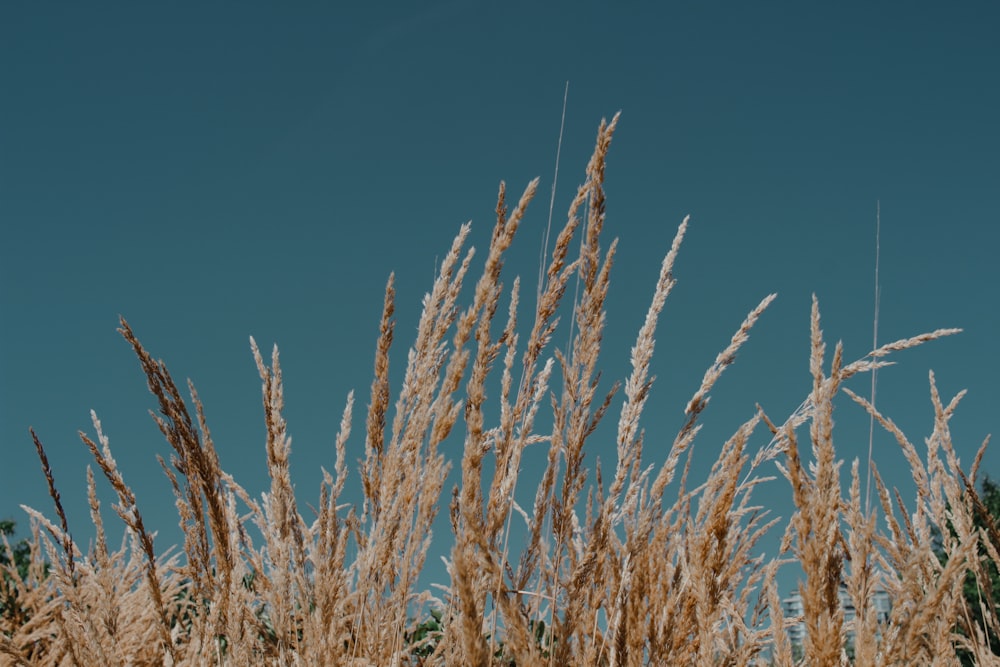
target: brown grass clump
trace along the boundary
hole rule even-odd
[[[602,387],[599,362],[616,241],[603,245],[606,161],[618,116],[599,128],[596,147],[544,272],[534,310],[522,326],[519,279],[504,287],[502,264],[539,182],[531,181],[511,210],[501,183],[492,235],[481,272],[473,279],[473,248],[465,248],[470,226],[461,227],[426,297],[401,387],[391,387],[389,369],[394,340],[394,281],[386,286],[365,426],[360,503],[341,503],[354,404],[349,395],[340,424],[332,473],[325,471],[313,519],[301,514],[288,471],[291,451],[277,347],[268,360],[250,339],[262,383],[270,490],[256,499],[223,471],[201,402],[190,382],[186,400],[164,365],[149,354],[123,318],[120,331],[135,351],[159,410],[153,416],[173,452],[162,466],[171,483],[185,540],[179,553],[159,552],[97,418],[82,439],[118,499],[113,509],[127,530],[118,550],[108,547],[93,473],[88,469],[89,502],[96,538],[87,553],[72,538],[42,443],[32,432],[59,521],[27,508],[32,521],[31,565],[25,578],[13,565],[2,566],[14,604],[0,614],[0,664],[33,665],[726,665],[955,664],[958,647],[985,663],[994,660],[986,637],[1000,626],[991,598],[982,628],[966,613],[961,585],[968,571],[988,582],[988,562],[999,563],[1000,531],[975,529],[974,517],[988,514],[974,494],[978,460],[967,475],[960,466],[948,425],[960,396],[945,403],[930,382],[935,421],[924,458],[891,420],[841,385],[848,377],[886,365],[887,355],[957,331],[942,330],[884,346],[849,364],[839,343],[828,363],[815,300],[811,320],[811,388],[801,409],[777,423],[760,410],[725,442],[706,480],[688,478],[693,448],[711,392],[774,297],[769,294],[747,315],[688,401],[685,421],[659,463],[644,468],[642,418],[653,384],[650,367],[659,315],[675,283],[674,264],[689,222],[684,219],[665,258],[623,384]],[[833,436],[833,400],[843,390],[894,435],[912,472],[918,495],[910,507],[874,473],[881,511],[869,511],[861,500],[859,464],[855,460],[846,496]],[[418,586],[451,464],[440,447],[449,435],[463,440],[459,482],[447,507],[454,539],[447,562],[450,579],[440,600]],[[751,499],[772,460],[790,484],[796,509],[785,525],[782,553],[766,559],[755,547],[779,521]],[[585,462],[587,446],[610,411],[617,411],[616,460],[608,473]],[[785,619],[776,583],[777,570],[791,559],[802,565],[802,616]],[[548,453],[536,491],[517,488],[524,452],[538,445]],[[881,589],[894,603],[888,618],[878,618],[871,604]],[[763,423],[773,436],[767,447],[752,451],[749,444]],[[801,622],[805,644],[793,647],[785,630]],[[571,332],[565,349],[552,344],[559,327]],[[572,280],[579,282],[573,303],[563,303]],[[470,304],[459,304],[466,283],[473,284]],[[844,595],[857,613],[845,618]],[[934,535],[947,559],[937,558]]]

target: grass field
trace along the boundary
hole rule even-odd
[[[811,391],[793,415],[756,414],[730,436],[705,480],[688,477],[689,454],[712,388],[732,362],[773,295],[753,309],[706,372],[669,450],[653,468],[642,467],[642,416],[653,380],[649,372],[659,314],[674,284],[673,267],[688,225],[684,220],[663,263],[644,324],[636,334],[629,375],[607,395],[597,393],[598,361],[616,243],[603,243],[605,162],[618,117],[601,125],[586,175],[551,249],[535,308],[524,308],[520,282],[501,283],[503,260],[538,185],[534,180],[510,208],[502,185],[486,259],[474,261],[464,226],[441,263],[409,349],[401,386],[390,383],[389,353],[402,357],[394,339],[394,285],[388,279],[367,407],[357,420],[353,396],[344,408],[336,443],[337,456],[312,510],[300,508],[292,488],[279,356],[253,349],[263,386],[270,490],[257,499],[221,468],[195,387],[179,388],[164,365],[145,349],[124,319],[120,331],[133,347],[158,405],[158,423],[173,452],[163,464],[186,537],[176,550],[158,554],[128,481],[122,477],[96,414],[85,444],[118,497],[114,510],[128,537],[117,551],[107,544],[93,473],[88,470],[94,540],[86,551],[72,539],[42,442],[35,441],[55,505],[54,518],[32,510],[31,567],[26,577],[7,564],[0,638],[0,663],[23,665],[796,665],[897,665],[957,664],[959,648],[979,664],[996,663],[987,638],[1000,632],[989,585],[983,586],[984,622],[975,623],[962,594],[967,571],[989,583],[988,565],[1000,562],[1000,533],[975,528],[977,460],[963,472],[950,438],[949,421],[959,399],[939,397],[931,375],[935,430],[921,449],[866,400],[842,386],[849,377],[875,370],[893,353],[956,332],[941,330],[890,343],[853,362],[825,344],[816,301],[811,312]],[[834,447],[832,400],[844,391],[896,438],[918,493],[908,500],[883,485],[872,463],[860,461],[845,471]],[[776,463],[791,487],[795,508],[780,525],[755,504],[751,494]],[[433,535],[436,544],[452,544],[442,590],[418,588],[437,514],[449,516],[452,535]],[[583,462],[588,440],[599,424],[616,420],[617,460],[605,471]],[[801,619],[783,617],[776,572],[790,560],[803,570]],[[537,490],[516,487],[526,449],[543,448],[548,458]],[[758,541],[770,530],[782,535],[782,553],[766,560],[757,553]],[[344,448],[350,437],[365,439],[361,469],[350,470]],[[360,475],[363,503],[341,501],[348,475]],[[880,622],[871,604],[878,589],[889,593],[893,611]],[[449,437],[464,441],[461,460],[447,460],[440,446]],[[784,628],[801,621],[807,630],[803,646],[792,647]],[[764,449],[748,450],[750,435],[765,429],[774,436]],[[461,484],[450,497],[443,487],[452,465],[460,471]],[[839,597],[842,583],[858,614],[846,621]],[[870,511],[861,487],[871,465],[875,492]],[[552,344],[557,330],[571,341],[561,349]]]

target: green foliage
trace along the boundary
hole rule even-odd
[[[996,604],[1000,601],[1000,572],[995,561],[990,558],[985,546],[979,545],[979,574],[969,569],[966,573],[963,585],[963,594],[966,604],[966,612],[973,626],[980,628],[987,634],[990,649],[994,655],[1000,655],[1000,638],[991,630],[983,612],[985,607],[988,613],[997,614]],[[994,542],[994,546],[1000,548],[997,542],[997,528],[1000,523],[1000,483],[985,476],[981,484],[981,489],[978,493],[978,502],[972,515],[975,528],[980,529]],[[958,654],[962,665],[971,667],[976,664],[973,655],[964,649],[959,649]],[[935,538],[935,550],[943,564],[947,560],[942,548],[940,532]],[[989,581],[989,588],[982,587],[982,581]],[[964,628],[959,627],[960,633],[969,634]]]
[[[415,646],[411,653],[422,660],[430,656],[434,651],[441,638],[443,630],[442,619],[442,612],[435,610],[430,610],[431,618],[420,623],[413,632],[405,635],[407,643]]]
[[[0,568],[3,568],[3,573],[0,579],[0,618],[19,614],[21,610],[17,598],[17,590],[6,568],[14,565],[21,579],[27,579],[31,557],[30,545],[25,538],[10,545],[9,552],[4,544],[0,541]],[[0,534],[9,537],[15,533],[16,523],[12,520],[0,520]]]
[[[963,591],[970,617],[975,625],[984,629],[989,627],[983,613],[983,605],[995,615],[996,611],[995,605],[1000,599],[1000,573],[995,562],[987,555],[985,547],[981,545],[979,553],[981,566],[983,571],[980,576],[989,581],[989,588],[985,589],[972,571],[966,573]],[[1000,523],[1000,485],[987,476],[982,481],[979,499],[984,512],[978,511],[973,515],[976,528],[984,530],[991,538],[996,535],[996,524]],[[989,645],[994,655],[1000,655],[1000,639],[993,631],[987,630]],[[963,664],[972,665],[971,656],[961,654]]]
[[[7,552],[6,548],[0,547],[0,565],[4,566],[8,566],[13,562],[22,578],[27,577],[30,560],[30,545],[26,539],[23,539],[11,545],[11,549],[12,553]],[[0,533],[9,537],[13,535],[15,531],[16,523],[12,520],[5,519],[0,521]]]

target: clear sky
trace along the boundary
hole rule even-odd
[[[558,222],[583,174],[600,118],[623,111],[608,166],[608,238],[621,237],[610,297],[603,386],[627,374],[627,358],[675,228],[687,213],[693,221],[677,266],[678,285],[662,316],[654,371],[658,377],[646,415],[648,459],[656,462],[681,423],[683,406],[748,310],[772,290],[780,295],[714,393],[698,448],[695,476],[709,468],[721,441],[761,404],[774,419],[785,418],[808,393],[809,295],[818,295],[829,341],[843,340],[850,360],[865,355],[872,343],[876,202],[881,204],[881,342],[953,325],[965,333],[898,356],[899,365],[879,374],[878,404],[920,444],[932,425],[926,373],[934,369],[943,395],[969,389],[953,432],[965,463],[997,422],[998,247],[1000,243],[1000,10],[995,2],[891,3],[550,2],[347,3],[2,3],[0,24],[0,514],[28,525],[19,503],[52,512],[27,429],[33,426],[47,447],[75,537],[85,545],[92,533],[86,512],[85,469],[90,457],[76,434],[97,410],[121,468],[162,548],[180,541],[169,485],[154,458],[169,450],[146,411],[155,407],[135,358],[115,330],[120,313],[179,380],[191,377],[202,398],[223,466],[255,494],[265,489],[264,429],[259,384],[247,337],[282,349],[294,481],[303,502],[314,500],[348,390],[357,389],[359,412],[366,402],[383,289],[390,270],[399,278],[396,371],[400,371],[434,267],[461,223],[473,220],[473,244],[486,246],[500,179],[516,194],[536,175],[543,183],[506,268],[533,286],[546,218],[566,81],[570,86],[555,216]],[[839,453],[847,462],[868,452],[867,418],[846,399],[838,404]],[[876,434],[876,459],[889,482],[907,488],[906,466],[891,437]],[[760,500],[787,519],[788,493],[782,481],[761,490]],[[349,448],[351,464],[362,455],[363,419],[358,415]],[[589,456],[613,465],[614,444],[595,440]],[[1000,477],[1000,454],[988,453],[984,470]],[[867,377],[851,386],[865,393]]]

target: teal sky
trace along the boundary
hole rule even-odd
[[[28,432],[33,425],[48,451],[75,537],[85,545],[91,535],[84,488],[89,454],[75,433],[91,430],[89,409],[98,411],[118,462],[162,548],[180,541],[171,490],[154,457],[169,450],[146,411],[155,407],[133,354],[115,330],[120,313],[179,380],[190,377],[200,392],[223,466],[255,494],[265,489],[264,427],[259,384],[247,339],[281,346],[295,481],[302,502],[316,499],[321,465],[332,468],[334,435],[347,392],[357,390],[359,411],[349,449],[351,463],[363,455],[363,420],[385,279],[395,270],[399,289],[394,372],[400,372],[435,265],[462,222],[473,220],[473,245],[487,245],[499,180],[516,194],[536,175],[542,186],[506,266],[507,284],[518,274],[533,288],[546,220],[566,80],[570,88],[555,213],[558,222],[581,179],[600,119],[623,111],[608,166],[608,237],[621,237],[610,297],[603,386],[626,375],[628,355],[676,227],[687,213],[693,218],[677,267],[678,285],[661,318],[654,372],[658,377],[646,415],[647,459],[660,461],[705,370],[750,309],[772,290],[780,295],[712,396],[693,474],[708,470],[721,443],[760,403],[774,420],[786,417],[808,393],[808,323],[811,293],[818,295],[829,341],[844,340],[848,359],[861,358],[872,345],[876,202],[881,204],[881,342],[955,325],[965,333],[904,354],[879,376],[878,403],[920,444],[932,425],[926,373],[933,368],[944,395],[970,390],[953,423],[957,446],[965,463],[996,425],[1000,202],[1000,6],[993,2],[941,3],[812,3],[634,2],[368,3],[342,10],[333,3],[3,3],[0,21],[0,513],[27,525],[20,503],[52,511]],[[867,454],[867,418],[846,399],[838,405],[839,453],[847,461]],[[908,470],[891,437],[878,433],[875,458],[889,482],[907,490]],[[787,519],[789,494],[781,481],[761,490],[759,500]],[[594,440],[589,457],[613,466],[613,442]],[[1000,454],[987,454],[984,470],[1000,477]],[[436,552],[427,577],[443,581]],[[851,386],[866,393],[867,377]]]

